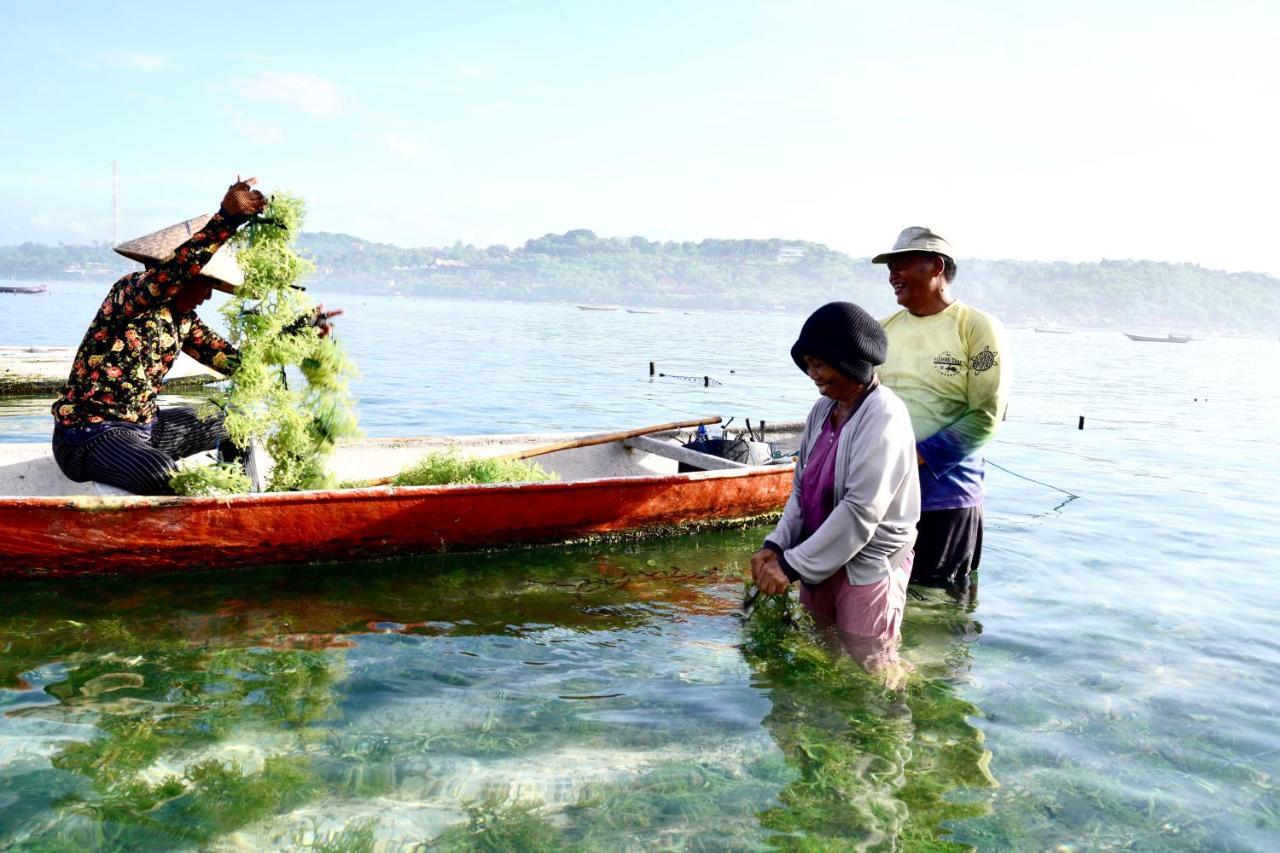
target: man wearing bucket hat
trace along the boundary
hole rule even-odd
[[[225,443],[227,436],[221,417],[198,418],[195,407],[158,408],[156,398],[164,378],[180,351],[221,373],[233,372],[238,357],[235,348],[201,321],[194,311],[216,289],[231,293],[244,279],[227,242],[239,226],[264,209],[266,201],[251,179],[237,182],[228,189],[217,213],[188,220],[118,246],[116,252],[147,265],[144,270],[126,275],[113,285],[78,348],[67,384],[54,406],[53,454],[63,473],[76,482],[92,480],[146,495],[171,494],[169,481],[178,459]]]
[[[881,380],[901,397],[910,413],[915,436],[922,502],[911,582],[964,592],[981,558],[983,529],[982,514],[984,463],[981,449],[993,437],[1004,412],[1010,380],[1009,353],[1002,326],[994,317],[956,300],[949,289],[957,270],[953,248],[944,238],[925,226],[904,228],[891,250],[873,257],[872,263],[888,265],[890,283],[903,310],[881,321],[888,339],[888,356],[880,371]]]

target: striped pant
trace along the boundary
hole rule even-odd
[[[169,482],[179,459],[202,451],[213,450],[228,439],[222,416],[214,415],[201,419],[195,407],[162,408],[156,419],[147,427],[124,423],[112,426],[82,441],[74,440],[73,431],[54,430],[53,455],[63,473],[75,482],[94,481],[121,488],[139,495],[173,495]]]

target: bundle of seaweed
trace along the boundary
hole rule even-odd
[[[218,463],[210,465],[181,467],[171,476],[170,483],[176,494],[187,496],[219,496],[244,493],[252,491],[252,484],[242,465],[233,463]]]
[[[557,477],[535,463],[507,459],[466,457],[459,454],[455,448],[448,451],[431,454],[396,476],[391,483],[397,486],[408,486],[532,482],[553,480]]]
[[[267,490],[282,491],[333,487],[334,480],[325,465],[338,439],[360,434],[346,383],[355,370],[340,345],[304,320],[314,315],[315,305],[296,284],[313,270],[312,265],[293,251],[292,244],[301,227],[306,209],[301,200],[285,194],[273,196],[266,209],[236,235],[237,256],[245,281],[222,309],[240,357],[226,392],[212,402],[224,411],[229,438],[240,446],[263,442],[274,463]],[[226,494],[226,473],[209,468],[176,475],[172,485],[179,494]],[[287,367],[297,367],[304,383],[291,389],[284,375]]]

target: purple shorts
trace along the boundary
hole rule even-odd
[[[843,568],[813,589],[801,585],[800,600],[813,617],[818,628],[824,630],[834,625],[848,651],[857,659],[882,656],[899,638],[914,554],[909,553],[899,568],[891,571],[890,577],[876,583],[864,585],[851,585]]]

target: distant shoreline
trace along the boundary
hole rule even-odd
[[[532,239],[519,247],[454,245],[450,247],[408,249],[341,234],[302,233],[297,247],[319,267],[312,287],[331,280],[351,289],[446,298],[617,305],[669,310],[716,310],[803,313],[829,300],[855,301],[881,317],[897,310],[882,267],[811,242],[778,240],[706,240],[696,243],[653,242],[642,238],[601,238],[584,229]],[[1049,262],[961,259],[954,292],[962,300],[992,313],[1009,325],[1171,330],[1192,333],[1221,332],[1268,335],[1280,326],[1280,279],[1261,273],[1227,273],[1193,265],[1148,261]],[[105,243],[83,246],[0,246],[0,280],[21,278],[36,283],[116,277],[138,267],[113,253]]]

